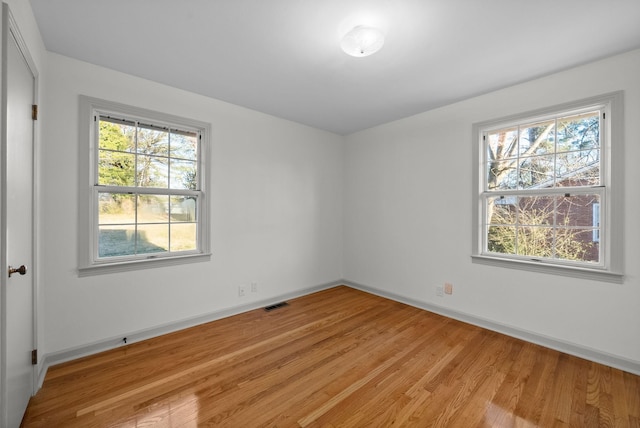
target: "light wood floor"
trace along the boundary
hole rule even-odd
[[[640,427],[640,377],[426,312],[342,286],[289,301],[290,305],[271,312],[257,310],[151,340],[142,342],[50,368],[43,387],[30,403],[22,425],[26,427],[255,427],[366,427],[385,426],[442,427]]]

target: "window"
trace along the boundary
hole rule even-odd
[[[81,242],[80,273],[86,273],[137,268],[144,266],[192,261],[209,256],[207,216],[206,180],[208,124],[109,102],[82,97],[83,129],[81,144],[84,149],[82,155],[81,189],[86,198],[81,199]]]
[[[620,281],[620,221],[619,178],[621,166],[617,148],[621,145],[618,128],[621,115],[621,93],[617,93],[504,119],[474,125],[475,195],[477,206],[474,219],[474,261],[491,264]]]

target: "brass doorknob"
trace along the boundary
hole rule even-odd
[[[13,268],[10,266],[9,265],[8,272],[8,276],[11,277],[11,275],[15,273],[19,273],[20,275],[24,275],[27,273],[27,269],[25,265],[22,265],[18,268]]]

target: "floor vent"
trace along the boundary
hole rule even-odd
[[[265,307],[264,310],[266,311],[270,311],[281,308],[281,307],[288,306],[288,303],[286,302],[281,302]]]

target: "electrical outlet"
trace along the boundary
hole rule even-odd
[[[453,291],[453,284],[449,283],[445,283],[444,286],[444,293],[448,295],[452,295]]]
[[[252,293],[256,293],[258,290],[258,286],[257,282],[252,282],[251,285],[251,291]]]
[[[439,285],[435,287],[436,296],[441,297],[443,296],[443,286]]]
[[[246,287],[242,285],[240,286],[238,286],[238,296],[240,297],[244,297],[246,294]]]

